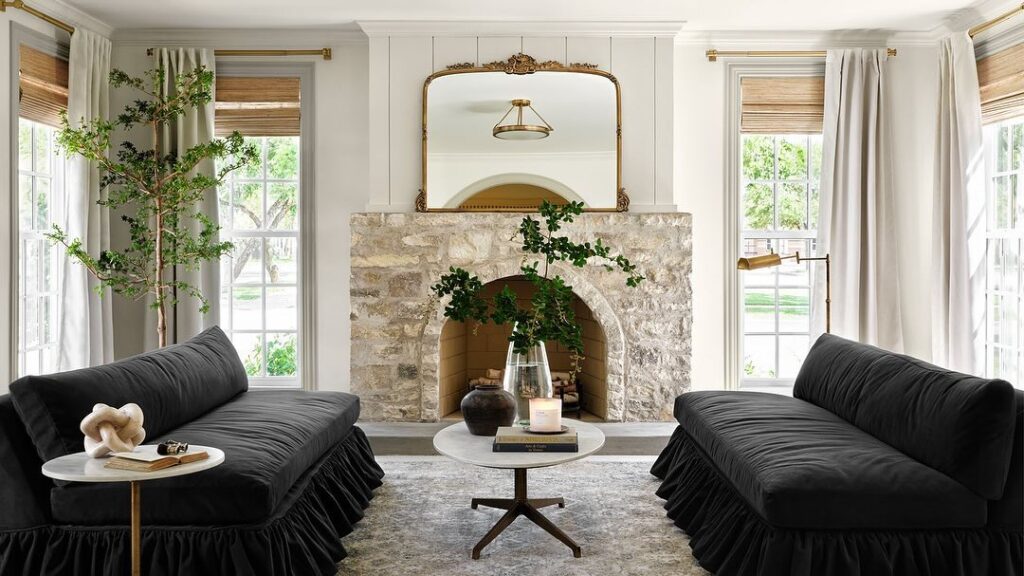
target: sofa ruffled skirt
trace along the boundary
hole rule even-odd
[[[677,427],[668,445],[652,467],[651,473],[663,480],[656,494],[664,499],[668,517],[689,535],[691,551],[702,567],[721,576],[1024,576],[1024,532],[987,529],[966,529],[923,531],[805,530],[774,527],[766,523],[726,481],[682,427]]]
[[[375,461],[366,436],[358,427],[353,427],[348,437],[307,472],[272,518],[261,524],[228,526],[142,526],[142,572],[148,576],[179,576],[217,574],[239,576],[334,575],[338,562],[347,555],[340,538],[351,532],[371,500],[375,489],[381,485],[384,473]],[[35,529],[0,532],[0,575],[100,576],[127,574],[130,570],[130,539],[127,527],[40,526]]]

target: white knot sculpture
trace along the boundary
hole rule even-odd
[[[111,452],[131,451],[143,442],[146,433],[142,426],[144,418],[142,410],[137,404],[129,403],[118,409],[98,402],[93,408],[92,412],[83,419],[80,425],[81,432],[85,435],[84,443],[85,451],[90,457],[97,458],[104,456]]]

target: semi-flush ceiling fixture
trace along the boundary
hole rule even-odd
[[[510,108],[493,128],[492,133],[494,137],[506,140],[539,140],[547,137],[553,129],[539,114],[532,106],[530,99],[513,99]],[[541,124],[525,124],[523,118],[526,107],[539,119]],[[503,124],[514,110],[516,114],[513,123]]]

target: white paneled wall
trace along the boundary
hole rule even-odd
[[[618,78],[622,95],[623,183],[631,199],[632,211],[676,211],[673,188],[673,114],[674,54],[672,34],[651,33],[618,35],[542,36],[498,35],[479,36],[463,34],[395,33],[376,28],[369,31],[370,194],[367,209],[373,211],[411,211],[421,182],[422,86],[427,76],[450,65],[469,62],[478,65],[506,59],[520,50],[540,61],[554,60],[564,64],[589,63],[611,72]]]

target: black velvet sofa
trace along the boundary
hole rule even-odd
[[[383,476],[363,432],[354,425],[359,415],[359,398],[345,393],[248,390],[247,375],[230,341],[219,328],[212,328],[185,343],[99,367],[49,375],[22,378],[11,385],[9,395],[0,397],[0,574],[82,576],[128,574],[130,559],[129,517],[130,500],[128,483],[91,484],[54,482],[40,475],[42,461],[82,450],[81,418],[99,401],[116,407],[134,401],[145,411],[146,444],[171,439],[218,447],[227,454],[224,464],[201,473],[142,483],[142,535],[143,573],[149,575],[333,575],[345,552],[340,540],[362,516]]]
[[[1024,573],[1024,445],[1022,434],[1023,393],[1002,380],[987,380],[945,370],[921,361],[825,334],[813,346],[795,382],[794,397],[760,393],[707,391],[682,394],[675,402],[675,415],[680,424],[651,471],[663,481],[658,490],[670,518],[689,535],[692,553],[703,567],[720,576],[772,575],[837,576],[1019,576]]]

